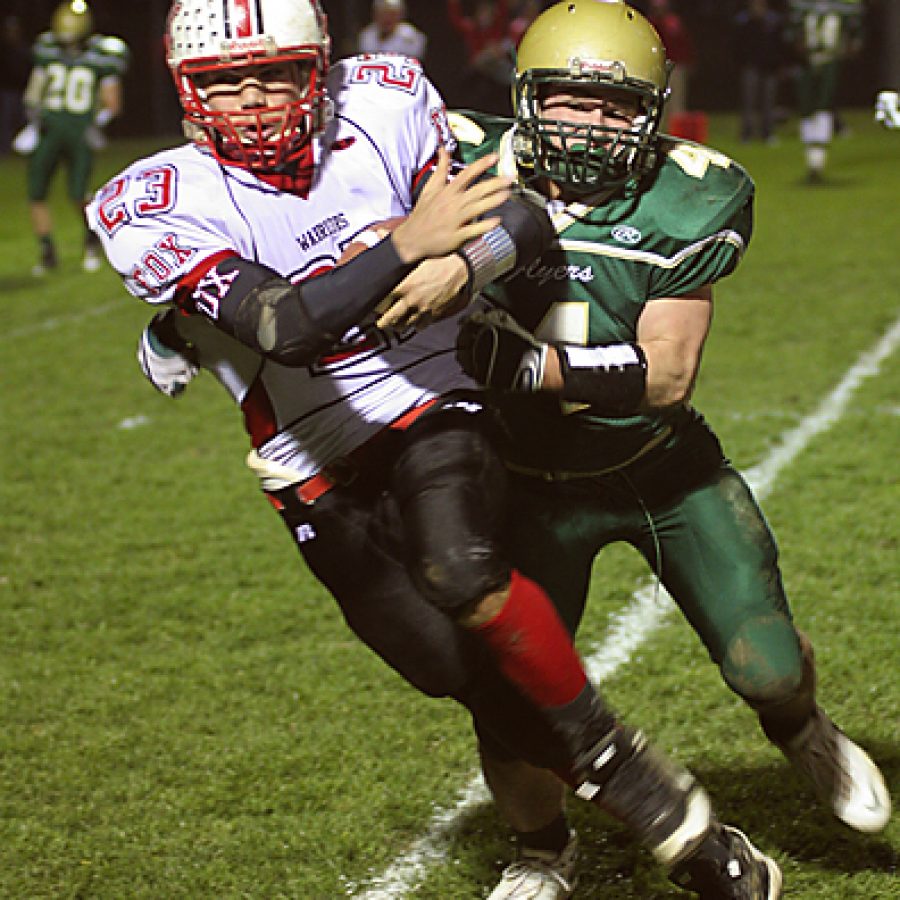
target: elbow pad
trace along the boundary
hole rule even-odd
[[[389,238],[344,265],[301,283],[293,284],[268,267],[231,255],[225,257],[208,270],[193,287],[187,285],[178,300],[180,306],[190,312],[199,313],[214,321],[217,326],[243,344],[278,363],[289,366],[307,366],[339,342],[350,329],[359,324],[414,267],[401,261]]]
[[[233,255],[227,255],[210,268],[193,284],[184,284],[176,299],[179,306],[189,313],[199,314],[211,320],[217,327],[257,353],[288,365],[303,365],[313,361],[318,354],[322,336],[317,331],[300,303],[299,289],[270,268]]]
[[[646,355],[637,343],[616,343],[585,347],[561,344],[557,347],[563,381],[562,399],[572,402],[589,404],[602,414],[614,417],[628,416],[637,412],[645,394],[647,373]]]

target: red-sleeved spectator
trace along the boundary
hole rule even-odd
[[[651,0],[648,18],[660,36],[666,49],[667,57],[673,64],[670,80],[670,94],[666,107],[666,119],[687,111],[688,75],[695,58],[694,42],[681,17],[672,7],[669,0]]]
[[[463,40],[467,55],[467,62],[463,88],[466,94],[466,105],[484,111],[508,115],[511,111],[511,86],[513,71],[512,46],[508,33],[510,21],[508,0],[476,0],[473,13],[469,14],[465,12],[462,0],[447,0],[447,12],[450,23]]]
[[[517,48],[524,33],[533,21],[542,10],[543,4],[538,0],[524,0],[519,4],[518,11],[510,23],[508,31],[508,35],[513,47]]]

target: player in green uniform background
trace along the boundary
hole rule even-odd
[[[834,133],[834,105],[842,63],[858,52],[862,45],[863,23],[863,5],[861,0],[790,0],[790,36],[800,64],[796,87],[800,137],[805,153],[807,180],[813,184],[821,182],[827,159],[827,149]]]
[[[473,315],[460,334],[459,357],[466,371],[491,388],[509,437],[503,452],[511,475],[511,552],[517,566],[547,589],[569,627],[575,631],[584,611],[593,557],[608,543],[627,540],[643,554],[697,633],[728,685],[755,710],[766,736],[811,780],[839,819],[862,832],[878,831],[889,821],[890,800],[881,774],[863,750],[841,733],[816,703],[813,647],[794,625],[779,572],[776,543],[749,487],[724,456],[717,437],[689,402],[712,315],[712,285],[736,268],[751,236],[754,182],[736,162],[706,147],[656,134],[667,92],[665,49],[647,21],[624,3],[574,0],[548,8],[528,29],[518,49],[514,122],[472,112],[454,116],[454,128],[467,160],[498,150],[500,171],[530,185],[546,197],[559,235],[557,247],[506,283],[491,286],[495,310]],[[551,775],[481,745],[485,774],[499,807],[519,836],[520,858],[505,873],[490,900],[567,898],[572,892],[575,840],[565,819],[562,789]],[[768,895],[736,892],[742,899]]]
[[[128,65],[129,53],[127,46],[117,37],[92,34],[92,16],[84,0],[70,0],[58,7],[53,15],[51,30],[39,34],[33,49],[33,66],[25,94],[25,107],[30,123],[17,138],[14,146],[20,152],[29,154],[27,188],[32,226],[39,243],[39,259],[32,272],[39,277],[58,267],[58,256],[53,234],[53,224],[47,197],[53,176],[61,162],[68,166],[67,193],[82,220],[84,203],[89,199],[89,185],[95,151],[104,145],[103,129],[120,112],[122,95],[121,78]],[[86,271],[97,271],[101,258],[96,237],[85,228],[83,267]]]

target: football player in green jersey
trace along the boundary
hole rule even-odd
[[[779,571],[775,541],[748,485],[724,457],[719,441],[689,401],[711,321],[713,284],[734,270],[751,236],[754,183],[741,167],[717,151],[657,134],[668,86],[665,50],[649,22],[620,1],[568,0],[544,11],[525,33],[519,48],[514,93],[515,123],[475,113],[456,116],[455,130],[468,160],[499,150],[499,168],[544,195],[558,231],[558,244],[510,280],[489,288],[496,310],[473,314],[459,336],[458,355],[464,368],[489,388],[510,436],[504,452],[511,479],[510,549],[518,567],[546,588],[573,632],[582,617],[593,559],[606,544],[626,540],[642,553],[699,636],[728,686],[755,709],[765,735],[810,779],[841,821],[865,833],[882,829],[888,820],[891,802],[879,770],[864,752],[838,729],[817,704],[812,646],[794,624]],[[520,856],[491,895],[492,900],[532,897],[553,900],[571,895],[574,839],[565,820],[562,789],[546,771],[534,769],[481,740],[485,778],[519,838]],[[775,896],[736,883],[733,897]]]
[[[39,34],[33,49],[34,63],[25,94],[25,104],[30,123],[17,138],[17,149],[29,154],[27,188],[33,230],[39,242],[39,260],[32,273],[39,276],[58,266],[51,214],[47,198],[53,175],[61,161],[68,165],[67,193],[82,220],[95,151],[104,144],[103,129],[121,110],[121,78],[128,64],[129,50],[119,38],[92,34],[92,16],[84,0],[67,0],[53,14],[51,30]],[[96,237],[85,228],[83,269],[95,272],[100,266],[101,255]]]
[[[821,183],[827,159],[827,152],[834,130],[834,102],[842,63],[858,52],[862,44],[863,6],[861,0],[790,0],[790,36],[800,62],[796,84],[800,134],[806,158],[807,179],[810,184]]]

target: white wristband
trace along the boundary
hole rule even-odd
[[[514,267],[517,255],[515,245],[507,229],[499,225],[481,237],[466,243],[458,250],[468,263],[471,275],[471,291],[473,295],[477,293],[488,284],[510,271]]]

